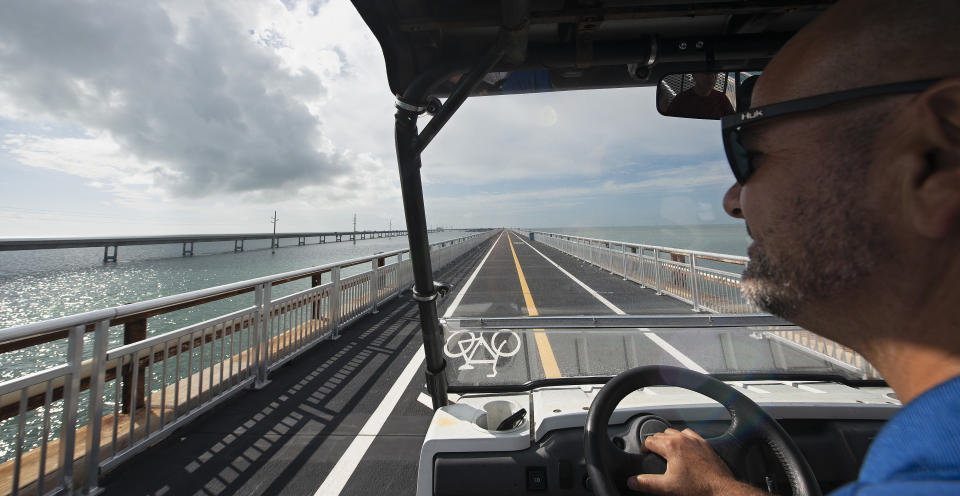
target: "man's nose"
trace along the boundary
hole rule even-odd
[[[723,201],[723,207],[727,214],[735,218],[743,218],[740,202],[741,185],[738,183],[734,183],[728,190],[724,196]]]

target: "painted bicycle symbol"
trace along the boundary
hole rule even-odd
[[[500,358],[511,357],[519,352],[521,345],[521,339],[516,332],[504,328],[492,334],[469,331],[456,331],[447,338],[444,348],[445,354],[451,358],[463,358],[465,363],[457,369],[462,370],[474,370],[474,365],[491,364],[492,372],[487,377],[497,377],[497,365]],[[489,335],[489,340],[485,337]]]

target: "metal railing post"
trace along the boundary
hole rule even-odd
[[[59,465],[61,469],[61,487],[72,492],[74,476],[74,456],[81,374],[83,345],[85,325],[72,327],[69,332],[67,357],[70,368],[69,377],[64,384]]]
[[[660,253],[659,248],[654,247],[654,268],[656,272],[656,280],[655,278],[656,285],[655,289],[657,295],[662,295],[662,287],[661,266]]]
[[[121,412],[127,414],[131,413],[131,406],[135,401],[137,409],[145,406],[145,383],[143,374],[138,360],[132,360],[130,363],[122,368],[122,407]],[[124,329],[123,344],[129,344],[141,341],[147,338],[147,320],[144,318],[124,323]],[[136,384],[133,384],[133,368],[138,367],[138,375]]]
[[[370,288],[371,294],[371,304],[372,308],[371,313],[376,314],[378,313],[379,278],[379,260],[374,259],[371,263],[372,267]]]
[[[341,293],[340,266],[330,269],[332,286],[330,292],[330,309],[332,334],[330,339],[334,340],[339,339]]]
[[[700,311],[700,300],[698,279],[697,274],[696,255],[690,252],[689,259],[691,294],[691,299],[693,303],[693,311]]]
[[[89,410],[85,460],[87,465],[83,493],[88,494],[94,493],[98,487],[101,433],[104,401],[106,358],[110,320],[103,320],[96,323],[92,356],[92,363],[89,392]]]
[[[643,288],[647,287],[646,282],[645,262],[644,257],[644,249],[642,245],[636,245],[637,262],[638,264],[637,269],[638,277],[634,280]]]
[[[396,278],[397,282],[395,291],[394,296],[399,296],[406,281],[404,280],[403,273],[403,254],[399,253],[397,256],[396,274]]]
[[[257,328],[255,333],[256,345],[255,355],[256,357],[256,379],[254,385],[254,389],[260,389],[266,386],[270,382],[268,376],[268,365],[270,354],[270,331],[272,327],[271,292],[271,288],[272,284],[268,282],[258,285],[255,293],[257,312],[258,316],[257,323]]]
[[[311,303],[311,319],[316,320],[318,327],[321,326],[322,318],[322,305],[320,297],[320,293],[318,293]],[[311,287],[316,287],[322,285],[322,273],[311,275]]]
[[[250,348],[249,353],[251,353],[253,358],[253,368],[258,379],[260,375],[260,367],[262,350],[261,339],[261,329],[263,325],[263,283],[255,286],[254,294],[255,298],[254,322],[252,332],[250,335]],[[256,389],[257,384],[253,385]]]
[[[625,244],[621,244],[622,249],[623,265],[623,269],[622,274],[623,280],[627,280],[627,248]]]
[[[615,274],[614,262],[615,258],[615,252],[612,244],[606,243],[605,250],[606,248],[607,258],[606,256],[607,262],[608,270],[611,274]]]
[[[273,346],[273,327],[274,319],[272,303],[272,282],[264,283],[263,300],[263,305],[265,318],[262,330],[261,342],[264,344],[264,359],[261,363],[263,368],[262,383],[265,384],[269,382],[268,375],[269,366],[272,362],[274,357]]]

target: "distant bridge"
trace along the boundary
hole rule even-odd
[[[279,246],[279,239],[297,238],[299,246],[306,245],[309,238],[316,238],[318,244],[330,242],[352,241],[379,238],[384,238],[407,235],[407,230],[385,230],[383,231],[321,232],[262,233],[226,234],[199,234],[144,236],[86,237],[44,238],[0,238],[0,251],[29,250],[98,247],[104,247],[103,262],[116,262],[118,246],[172,244],[182,243],[182,256],[192,256],[194,252],[194,244],[201,242],[213,242],[234,241],[234,252],[243,252],[245,240],[271,239],[271,248]]]

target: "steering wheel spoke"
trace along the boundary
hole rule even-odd
[[[730,434],[722,434],[724,435],[706,439],[708,443],[722,458],[729,458],[733,462],[743,455],[745,447],[740,441]]]
[[[627,451],[633,447],[622,448],[609,441],[603,448],[604,463],[612,476],[620,494],[624,494],[627,488],[626,481],[629,476],[641,473],[664,473],[666,465],[665,460],[657,455],[644,450],[640,453]]]
[[[642,454],[630,453],[623,450],[611,443],[604,448],[604,457],[608,463],[611,471],[626,474],[634,469],[642,462],[644,457]]]
[[[626,474],[636,470],[645,461],[648,456],[656,456],[649,453],[635,453],[627,451],[615,445],[611,442],[604,447],[604,456],[607,462],[609,462],[611,470],[618,471],[622,471]]]
[[[708,443],[714,450],[732,469],[738,466],[744,461],[746,453],[746,447],[741,441],[731,434],[722,434],[724,435],[706,439]]]

